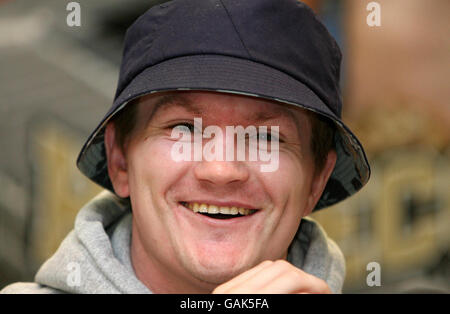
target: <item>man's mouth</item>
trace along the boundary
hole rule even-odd
[[[242,217],[251,215],[257,211],[256,209],[252,209],[248,208],[232,206],[231,207],[227,206],[220,206],[212,204],[201,203],[193,202],[180,202],[181,205],[188,209],[194,211],[192,212],[204,215],[212,218],[219,219],[229,219]]]

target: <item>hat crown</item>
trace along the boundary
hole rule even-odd
[[[166,60],[189,55],[223,55],[246,59],[267,65],[283,72],[308,86],[337,116],[341,116],[342,105],[339,84],[341,53],[335,41],[309,7],[296,0],[254,0],[250,1],[234,0],[174,0],[151,8],[132,25],[126,33],[123,56],[118,86],[115,98],[117,98],[134,77],[145,69]]]

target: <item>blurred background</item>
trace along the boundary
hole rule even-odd
[[[368,154],[373,172],[371,180],[361,192],[338,205],[312,215],[322,223],[326,231],[340,246],[346,258],[347,274],[344,293],[377,293],[450,292],[450,265],[449,258],[450,236],[450,35],[450,0],[378,0],[379,11],[368,4],[373,1],[318,0],[307,2],[318,14],[338,42],[344,54],[341,77],[344,100],[344,119],[363,143]],[[127,27],[151,6],[165,1],[124,0],[78,1],[81,9],[81,26],[69,27],[66,21],[68,0],[0,0],[0,289],[15,281],[31,281],[38,268],[58,247],[60,242],[72,228],[75,215],[81,206],[101,189],[83,177],[75,166],[76,157],[84,141],[111,105],[117,82],[124,35]],[[371,271],[366,266],[372,262],[379,263],[381,272],[380,286],[370,287],[365,280]],[[379,13],[380,26],[370,26],[377,21],[375,13]]]

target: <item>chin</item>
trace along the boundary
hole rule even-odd
[[[227,269],[216,267],[208,268],[202,267],[200,268],[196,268],[193,272],[193,276],[201,281],[211,284],[218,285],[230,280],[238,275],[242,272],[241,269],[231,268]]]
[[[230,258],[222,258],[214,256],[213,257],[209,256],[208,258],[204,259],[196,259],[194,263],[189,263],[189,265],[185,265],[191,274],[196,278],[204,282],[217,285],[225,282],[235,277],[252,266],[242,262],[242,260],[237,262]]]

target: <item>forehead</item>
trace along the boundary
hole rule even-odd
[[[238,120],[247,120],[257,122],[266,121],[272,119],[282,120],[286,123],[292,123],[296,125],[308,123],[306,110],[290,105],[266,99],[249,96],[205,91],[176,91],[144,96],[139,101],[141,108],[141,113],[149,123],[153,118],[172,114],[188,112],[201,117],[214,116],[219,119]]]

